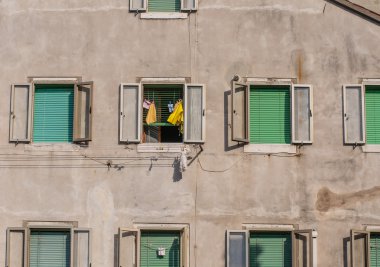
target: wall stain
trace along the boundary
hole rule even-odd
[[[317,195],[316,208],[318,211],[325,212],[332,208],[344,207],[359,201],[368,201],[376,198],[380,198],[380,186],[375,186],[375,187],[365,190],[350,193],[342,194],[338,194],[333,192],[326,187],[320,189]]]

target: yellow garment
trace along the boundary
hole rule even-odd
[[[180,130],[182,134],[183,132],[183,128],[184,118],[182,101],[179,101],[175,106],[174,110],[172,112],[167,120],[170,123],[174,125],[180,126]]]
[[[146,123],[149,124],[155,123],[157,121],[156,114],[156,108],[154,102],[152,102],[149,107],[149,108],[146,118]]]

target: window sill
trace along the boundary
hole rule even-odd
[[[362,146],[362,152],[367,153],[380,153],[380,145],[366,145]]]
[[[78,151],[80,150],[80,146],[72,143],[33,143],[31,144],[26,144],[25,147],[25,151],[70,151],[68,152],[74,151]]]
[[[287,153],[296,154],[297,152],[297,148],[295,145],[287,144],[248,144],[244,146],[244,152],[249,153],[269,153],[267,154],[276,153]]]
[[[174,12],[149,12],[145,13],[141,13],[140,18],[143,19],[185,19],[188,17],[188,13]]]
[[[144,153],[179,153],[183,151],[186,146],[185,144],[181,143],[143,143],[145,144],[141,144],[137,145],[137,152]]]

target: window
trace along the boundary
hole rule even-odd
[[[186,12],[197,11],[198,0],[130,0],[130,11],[137,12],[162,12],[160,13]]]
[[[46,81],[37,80],[30,84],[13,84],[11,92],[10,133],[10,142],[28,142],[32,141],[35,143],[64,143],[90,141],[91,137],[92,113],[92,94],[93,82],[78,82],[73,80],[65,81],[62,80]]]
[[[120,87],[120,133],[119,131],[120,142],[133,143],[203,143],[205,139],[205,88],[203,85],[189,84],[168,84],[142,83],[140,84],[122,84]],[[168,121],[169,116],[175,112],[175,105],[178,100],[183,108],[183,123],[174,124]],[[148,112],[150,107],[144,105],[154,101],[156,115],[154,121],[147,121]],[[169,105],[173,105],[174,110],[169,108]]]
[[[380,84],[363,83],[363,84],[344,85],[343,89],[344,109],[343,107],[344,119],[344,143],[348,145],[380,145]]]
[[[290,267],[294,266],[305,267],[309,267],[313,266],[313,230],[286,230],[277,229],[272,230],[268,229],[263,230],[259,229],[253,230],[241,230],[227,231],[227,267],[270,267],[277,266]]]
[[[232,99],[232,140],[252,144],[275,144],[279,145],[300,144],[311,144],[313,139],[312,104],[312,87],[308,85],[290,84],[292,83],[283,84],[280,82],[269,84],[248,81],[244,83],[238,82],[233,82]]]
[[[42,267],[46,266],[53,267],[77,267],[82,266],[91,267],[91,252],[90,229],[78,228],[69,225],[63,226],[58,226],[54,225],[48,226],[33,226],[22,228],[7,228],[7,245],[6,266],[33,267]]]
[[[351,230],[351,239],[350,243],[351,247],[351,266],[355,267],[358,266],[363,266],[380,267],[380,230],[373,231],[367,230]]]
[[[189,267],[189,225],[184,225],[169,224],[167,225],[149,225],[139,226],[135,229],[119,228],[119,266],[128,267],[148,267],[152,266],[171,267]]]

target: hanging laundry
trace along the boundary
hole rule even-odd
[[[156,122],[157,120],[156,113],[156,109],[154,101],[153,100],[150,104],[148,112],[146,118],[146,122],[148,125]]]
[[[149,100],[145,99],[144,98],[143,104],[143,108],[144,108],[149,110],[151,103]]]
[[[182,100],[178,100],[176,104],[173,111],[170,115],[167,121],[172,124],[180,127],[180,132],[183,133],[183,126],[184,118],[183,109]]]

